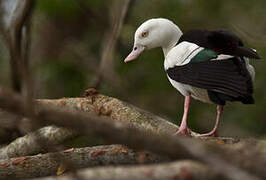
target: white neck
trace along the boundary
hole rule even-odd
[[[174,41],[168,44],[170,45],[163,47],[162,48],[164,54],[164,57],[166,57],[169,52],[177,43],[179,39],[180,38],[177,39]]]
[[[183,33],[182,32],[179,28],[179,27],[174,24],[171,24],[171,28],[170,28],[171,33],[167,34],[169,35],[165,41],[164,45],[162,45],[163,52],[165,57],[166,57],[170,50],[176,45]]]

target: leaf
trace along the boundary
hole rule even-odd
[[[2,162],[1,161],[0,166],[4,167],[8,167],[9,165],[9,163],[7,162]]]
[[[72,148],[62,151],[65,153],[69,152],[73,152],[74,150],[74,148]]]
[[[101,150],[99,151],[95,151],[91,153],[91,156],[94,157],[102,155],[106,153],[106,151]]]
[[[225,144],[224,140],[220,139],[217,141],[217,145],[218,144],[222,145]]]
[[[112,150],[108,152],[108,155],[116,155],[121,149],[122,151],[122,147],[120,146],[116,146],[116,147],[112,149]]]
[[[84,96],[86,97],[93,96],[98,94],[98,91],[94,88],[90,88],[86,90],[85,89]]]
[[[25,162],[24,165],[26,168],[30,167],[30,162],[28,161],[29,162]]]
[[[60,175],[64,173],[67,169],[66,165],[63,163],[61,163],[58,168],[56,174],[56,175]]]
[[[121,150],[122,153],[128,153],[128,149],[124,147],[122,147]]]
[[[42,153],[38,153],[40,154],[35,155],[40,158],[41,156],[42,158]]]
[[[12,165],[17,165],[22,163],[27,159],[29,158],[27,157],[18,157],[20,158],[16,158],[11,161]]]

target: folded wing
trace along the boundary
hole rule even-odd
[[[169,77],[174,80],[178,82],[190,85],[196,87],[205,89],[216,92],[221,93],[237,98],[251,96],[253,92],[253,86],[251,78],[245,66],[244,61],[239,61],[239,59],[234,57],[226,60],[217,60],[198,62],[191,62],[185,65],[181,66],[175,66],[166,70]]]

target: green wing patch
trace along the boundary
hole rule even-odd
[[[208,61],[208,60],[217,58],[217,54],[213,51],[208,49],[204,49],[200,51],[197,55],[192,58],[190,62],[197,62]]]

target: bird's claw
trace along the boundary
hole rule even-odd
[[[181,128],[183,129],[180,128],[177,132],[172,135],[177,136],[181,136],[179,135],[184,136],[191,137],[191,132],[189,128]]]
[[[218,132],[216,131],[212,131],[208,133],[195,135],[197,137],[218,137]]]

